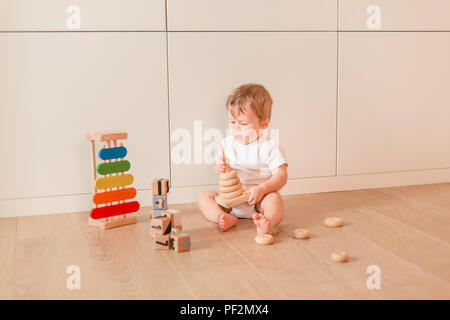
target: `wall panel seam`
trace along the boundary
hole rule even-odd
[[[336,113],[335,126],[336,124],[335,133],[335,174],[337,177],[338,173],[338,149],[339,145],[338,144],[339,112],[339,26],[340,4],[340,0],[337,0],[337,20],[336,31],[337,29],[336,36]]]

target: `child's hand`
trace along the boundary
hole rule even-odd
[[[248,204],[250,205],[254,205],[259,202],[261,201],[265,194],[263,188],[259,186],[254,186],[248,189],[243,192],[244,195],[248,195]]]
[[[218,175],[227,171],[228,169],[229,171],[229,164],[223,160],[225,159],[220,155],[219,155],[216,161],[215,167],[215,171],[216,175]]]

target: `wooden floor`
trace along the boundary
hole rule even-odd
[[[149,229],[149,207],[139,211],[138,224],[102,231],[87,225],[88,213],[64,214],[0,219],[0,298],[5,299],[327,299],[450,299],[450,184],[429,185],[313,194],[285,197],[285,216],[273,246],[261,246],[254,243],[255,229],[251,220],[240,220],[237,226],[224,233],[217,230],[217,225],[205,221],[195,204],[173,205],[169,207],[182,211],[183,229],[191,235],[192,252],[154,251]],[[66,284],[69,275],[65,272],[69,265],[79,265],[81,272],[81,290],[68,290]],[[366,270],[369,265],[378,265],[381,271],[381,290],[368,290],[366,283],[368,276]],[[349,252],[350,262],[343,264],[332,262],[329,255],[336,250]],[[322,220],[332,216],[343,217],[344,228],[326,228]],[[295,228],[308,228],[312,234],[309,240],[295,240],[292,235]]]

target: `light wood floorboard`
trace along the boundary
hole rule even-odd
[[[0,219],[0,299],[450,299],[450,183],[285,196],[285,216],[272,246],[261,246],[254,243],[255,229],[252,220],[240,219],[238,225],[226,232],[219,231],[217,225],[204,219],[195,204],[168,205],[181,211],[183,230],[191,235],[192,251],[180,253],[154,250],[149,227],[150,208],[140,208],[137,224],[103,231],[87,224],[88,212]],[[381,290],[368,290],[366,283],[369,276],[366,271],[370,265],[377,265],[381,271]],[[81,289],[68,290],[66,283],[70,275],[66,271],[69,265],[79,265],[81,273]],[[334,216],[341,217],[345,222],[343,228],[327,228],[323,223],[324,218]],[[331,261],[330,254],[338,249],[350,254],[349,262],[341,264]],[[309,240],[294,240],[292,231],[297,228],[306,228],[312,233]]]

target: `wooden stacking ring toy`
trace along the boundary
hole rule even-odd
[[[348,260],[348,254],[344,252],[340,251],[336,251],[338,252],[333,252],[331,256],[332,260],[336,262],[347,262]]]
[[[308,239],[310,235],[309,231],[306,229],[295,229],[294,232],[294,237],[298,239]]]
[[[272,235],[268,234],[265,234],[261,235],[256,235],[254,239],[257,244],[266,245],[270,245],[274,243],[274,238]]]
[[[238,205],[244,203],[248,201],[248,195],[243,194],[244,191],[236,170],[231,170],[227,169],[227,171],[223,173],[219,174],[219,195],[215,197],[215,201],[221,206],[227,209]],[[220,145],[220,150],[223,158],[226,162],[224,151],[222,145]]]
[[[342,219],[337,217],[329,217],[324,220],[325,225],[329,227],[342,227],[343,223]]]
[[[219,175],[219,179],[222,180],[229,180],[237,177],[237,171],[235,170],[230,170],[232,171],[225,172]]]

